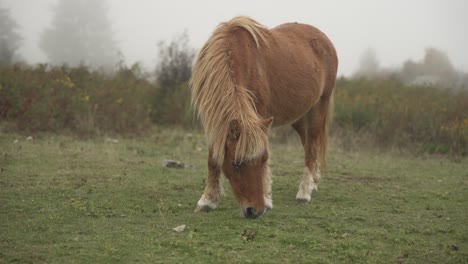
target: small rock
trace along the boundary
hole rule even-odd
[[[32,136],[31,136],[29,136],[25,139],[29,141],[34,139],[33,138]]]
[[[191,167],[181,162],[173,160],[163,160],[162,163],[163,167],[172,168],[188,168]]]

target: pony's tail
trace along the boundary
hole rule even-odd
[[[328,98],[323,98],[322,105],[324,111],[325,109],[320,130],[319,137],[317,142],[318,146],[318,160],[320,163],[322,171],[325,172],[327,167],[326,157],[328,142],[328,138],[329,128],[331,125],[333,117],[334,105],[334,95],[333,90]]]

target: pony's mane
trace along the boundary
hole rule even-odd
[[[226,40],[234,27],[240,27],[249,32],[255,42],[257,49],[260,48],[260,44],[267,43],[261,31],[264,27],[254,20],[247,17],[235,17],[231,21],[220,24],[202,48],[194,62],[191,82],[192,90],[192,103],[198,110],[199,116],[206,133],[213,160],[221,167],[225,154],[225,145],[229,131],[230,120],[238,120],[240,127],[240,135],[238,139],[235,157],[238,162],[244,162],[258,157],[263,154],[268,145],[266,131],[257,112],[254,101],[254,95],[246,88],[237,83],[235,74],[230,56],[230,43]]]

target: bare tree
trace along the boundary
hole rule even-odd
[[[159,43],[159,62],[156,68],[156,76],[159,89],[154,100],[153,109],[154,109],[153,120],[158,123],[170,123],[174,124],[187,122],[187,120],[191,120],[190,105],[190,90],[187,82],[191,78],[192,62],[195,56],[195,51],[189,47],[189,38],[187,32],[184,33],[175,38],[168,44],[164,42]]]
[[[186,31],[175,38],[168,44],[164,42],[159,42],[159,62],[156,68],[156,73],[157,79],[162,89],[169,89],[180,82],[189,81],[191,74],[192,62],[195,56],[195,51],[189,47],[189,37]]]

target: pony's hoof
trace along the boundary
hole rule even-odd
[[[317,190],[315,189],[313,189],[311,193],[305,197],[297,198],[296,199],[297,204],[304,204],[308,203],[311,199],[312,198],[316,196]]]
[[[200,212],[208,212],[212,210],[213,209],[206,205],[204,206],[197,206],[195,210],[193,211],[197,213]]]
[[[299,204],[305,204],[309,202],[309,200],[307,199],[296,199],[296,203]]]

